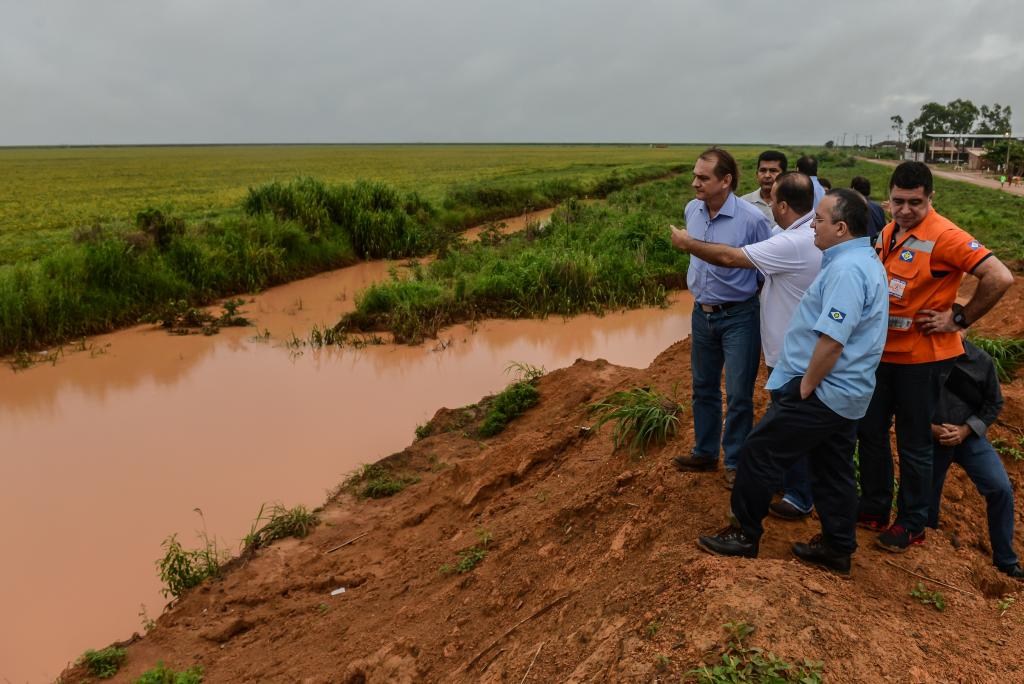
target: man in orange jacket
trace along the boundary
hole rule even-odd
[[[989,311],[1013,283],[1012,273],[979,241],[939,214],[932,208],[933,184],[930,168],[920,162],[904,162],[895,169],[890,181],[890,209],[894,217],[877,238],[876,249],[885,268],[888,282],[889,308],[888,331],[884,351],[876,375],[876,387],[868,409],[858,428],[861,491],[858,518],[859,525],[880,531],[878,546],[898,553],[924,541],[924,529],[928,516],[933,460],[931,422],[941,390],[956,358],[965,352],[959,333]],[[888,526],[893,496],[893,463],[888,432],[894,417],[900,462],[900,481],[896,521]],[[979,280],[974,296],[963,307],[954,302],[964,273],[972,274]]]

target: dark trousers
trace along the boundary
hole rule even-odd
[[[931,425],[939,396],[954,362],[946,361],[917,364],[880,363],[876,372],[876,387],[869,407],[857,430],[859,445],[861,495],[859,509],[861,514],[888,519],[892,506],[894,478],[894,466],[890,444],[889,431],[895,417],[896,442],[900,458],[900,478],[896,522],[915,534],[922,531],[927,521],[932,484],[933,448]]]
[[[1012,566],[1019,562],[1013,549],[1014,517],[1014,502],[1013,489],[1001,460],[990,443],[985,438],[972,434],[955,448],[935,445],[932,487],[928,523],[929,527],[938,529],[941,495],[950,463],[959,463],[986,501],[989,536],[993,554],[993,563],[1000,568]]]
[[[786,470],[783,480],[783,500],[789,503],[803,513],[809,513],[813,508],[813,495],[811,489],[811,479],[809,467],[806,458],[799,458]],[[767,366],[769,377],[774,369]]]
[[[813,394],[805,400],[800,399],[799,390],[801,378],[797,377],[781,388],[771,392],[772,402],[763,418],[751,432],[744,445],[731,500],[732,510],[744,533],[751,539],[759,539],[763,533],[763,521],[774,493],[781,486],[784,471],[805,456],[810,470],[813,497],[821,520],[823,542],[838,553],[852,553],[856,548],[855,530],[857,498],[853,459],[857,421],[836,414]]]

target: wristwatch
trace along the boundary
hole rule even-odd
[[[954,303],[951,308],[953,313],[952,320],[957,326],[963,329],[967,329],[970,325],[964,313],[964,308],[961,304]]]

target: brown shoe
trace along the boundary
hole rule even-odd
[[[726,468],[723,474],[723,483],[726,489],[732,490],[734,486],[736,478],[736,469],[730,469]]]
[[[710,472],[718,469],[718,458],[699,457],[692,453],[685,456],[678,456],[672,459],[672,462],[678,470],[688,472]]]

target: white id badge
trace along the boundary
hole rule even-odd
[[[908,282],[895,277],[891,277],[889,282],[888,291],[889,295],[898,299],[902,299],[907,283]]]

